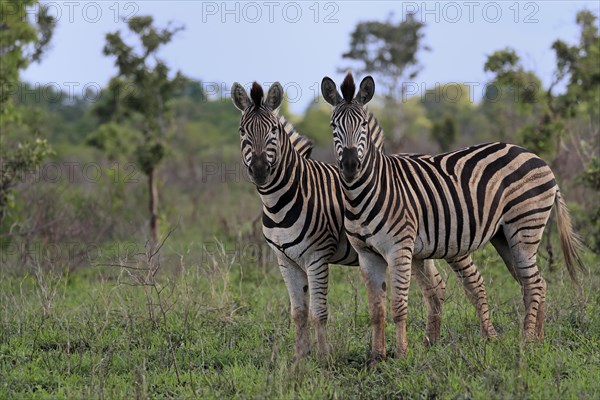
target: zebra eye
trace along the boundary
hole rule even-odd
[[[330,125],[334,130],[337,126],[336,124],[332,122]]]

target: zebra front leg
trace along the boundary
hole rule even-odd
[[[311,320],[315,330],[317,341],[317,353],[318,357],[322,357],[329,353],[330,349],[327,343],[326,334],[328,314],[327,305],[328,283],[328,264],[320,262],[310,265],[307,269],[309,291],[310,313]]]
[[[307,303],[308,281],[306,273],[298,266],[290,262],[279,260],[280,270],[287,288],[290,299],[292,319],[295,327],[295,347],[294,362],[297,362],[310,353],[310,340],[308,328],[308,310]]]
[[[390,267],[391,301],[391,306],[392,316],[395,324],[396,344],[395,357],[402,357],[406,354],[408,346],[407,333],[406,327],[407,321],[408,299],[408,293],[410,284],[412,257],[412,253],[408,246],[400,243],[399,250],[392,252],[388,263]]]
[[[368,252],[359,252],[359,263],[362,278],[367,290],[368,296],[369,311],[372,328],[371,351],[368,362],[369,366],[373,366],[386,357],[385,329],[386,315],[386,293],[387,289],[386,282],[386,271],[387,265],[384,259],[376,253]]]
[[[427,308],[427,321],[425,338],[423,343],[426,347],[438,341],[440,337],[442,309],[444,300],[445,287],[445,283],[441,277],[435,265],[433,260],[417,260],[413,259],[412,264],[414,271],[414,276],[417,283],[421,289]]]

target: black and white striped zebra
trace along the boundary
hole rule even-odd
[[[275,253],[290,297],[292,318],[296,329],[295,358],[299,359],[311,351],[307,325],[309,313],[316,330],[318,355],[328,351],[326,336],[328,279],[328,264],[358,265],[358,256],[350,244],[344,229],[343,197],[338,170],[335,166],[309,159],[311,143],[295,131],[290,123],[276,113],[282,101],[283,89],[279,83],[272,84],[265,98],[261,86],[254,82],[249,97],[242,85],[235,83],[232,88],[232,97],[234,104],[242,113],[240,125],[241,157],[255,185],[263,203],[263,234]],[[430,259],[416,274],[428,306],[428,329],[433,329],[429,325],[438,325],[445,285],[433,263]],[[384,139],[376,136],[380,131],[373,130],[374,140],[381,147]]]
[[[346,212],[345,228],[353,246],[357,250],[368,290],[373,331],[371,358],[375,360],[385,356],[384,322],[385,312],[385,293],[378,284],[385,279],[386,266],[390,265],[391,307],[396,329],[396,354],[403,355],[407,351],[406,318],[411,265],[428,258],[446,259],[451,263],[459,263],[490,240],[499,253],[511,273],[522,287],[526,313],[523,326],[524,336],[529,339],[543,338],[544,310],[546,284],[539,272],[536,262],[537,250],[552,207],[556,204],[559,233],[567,268],[572,279],[577,282],[575,264],[583,265],[577,253],[579,242],[572,230],[569,215],[552,172],[545,162],[532,153],[518,146],[502,143],[487,143],[440,155],[386,155],[375,150],[369,137],[366,105],[374,96],[375,84],[370,76],[361,82],[357,95],[352,75],[348,74],[341,86],[341,96],[331,78],[324,78],[321,86],[324,99],[334,106],[331,121],[336,156],[342,179]]]

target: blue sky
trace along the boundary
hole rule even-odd
[[[315,97],[322,76],[328,75],[338,82],[342,77],[337,68],[349,65],[340,57],[348,49],[351,31],[359,21],[384,20],[392,13],[394,22],[403,19],[408,12],[416,11],[425,24],[425,44],[432,49],[428,52],[421,52],[418,58],[424,67],[412,86],[427,89],[444,82],[474,83],[473,93],[476,100],[480,98],[484,83],[491,78],[482,71],[486,55],[508,46],[515,48],[527,67],[533,70],[547,83],[551,78],[555,62],[550,46],[557,37],[574,44],[579,36],[574,16],[579,9],[587,8],[599,14],[599,1],[538,1],[534,2],[498,1],[427,1],[323,1],[268,1],[245,2],[152,0],[144,1],[48,2],[51,14],[58,17],[58,24],[51,47],[41,64],[32,64],[22,75],[23,79],[42,85],[50,83],[79,94],[84,86],[103,87],[116,71],[112,59],[102,55],[105,33],[118,30],[127,31],[121,18],[133,15],[152,15],[160,26],[170,22],[186,26],[160,54],[173,69],[204,82],[210,92],[217,85],[227,93],[234,80],[246,85],[255,80],[264,84],[277,80],[282,83],[290,100],[292,110],[300,114]]]

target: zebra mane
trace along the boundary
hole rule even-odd
[[[307,159],[310,158],[314,145],[313,141],[307,137],[303,136],[296,131],[293,126],[284,116],[280,115],[279,117],[279,121],[283,128],[283,129],[290,141],[294,150],[298,152],[302,157]]]
[[[369,130],[371,134],[371,141],[377,151],[381,153],[385,153],[384,148],[384,142],[385,136],[382,128],[379,124],[373,113],[367,110],[368,114],[368,122]]]
[[[264,94],[263,90],[260,84],[258,84],[255,80],[252,85],[250,93],[250,96],[254,104],[254,108],[259,108],[262,102],[262,101]]]
[[[342,83],[340,87],[344,100],[348,103],[352,101],[356,88],[352,74],[348,72]]]

